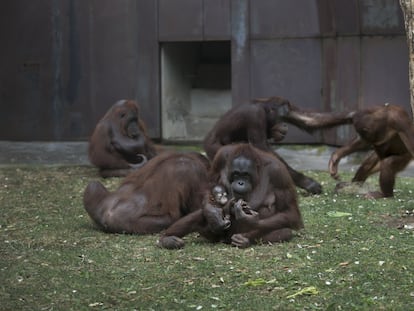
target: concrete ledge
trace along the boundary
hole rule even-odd
[[[0,141],[0,165],[38,164],[41,165],[90,165],[87,154],[88,142],[20,142]]]
[[[22,142],[0,141],[0,166],[17,165],[27,165],[31,164],[38,165],[90,165],[87,154],[88,142]],[[312,170],[327,171],[328,167],[328,163],[331,153],[337,148],[326,146],[299,145],[299,146],[282,145],[275,148],[279,155],[293,168],[300,171]],[[354,172],[361,162],[361,153],[342,159],[339,167],[340,171]],[[404,171],[399,174],[402,176],[414,176],[414,162],[412,162]],[[181,146],[179,149],[186,149]],[[175,146],[169,146],[171,149]]]

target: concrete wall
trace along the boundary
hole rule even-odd
[[[2,42],[0,81],[0,140],[86,140],[99,119],[116,100],[130,98],[138,101],[151,137],[163,140],[200,140],[220,115],[231,106],[248,103],[251,98],[277,95],[286,97],[302,107],[326,111],[352,109],[388,102],[397,103],[409,109],[408,56],[402,16],[398,0],[115,0],[46,0],[38,1],[16,0],[2,0],[0,4],[0,35]],[[352,135],[351,131],[341,128],[335,131],[312,135],[291,128],[285,142],[290,143],[341,143]],[[228,59],[201,62],[192,60],[201,58],[199,44],[221,42],[229,45]],[[173,53],[160,50],[170,44],[189,44],[189,51],[182,47]],[[226,87],[217,87],[216,82],[225,75]],[[209,51],[214,56],[214,43]]]

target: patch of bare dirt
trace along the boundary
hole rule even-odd
[[[407,210],[401,213],[401,216],[397,217],[392,216],[388,215],[383,215],[383,217],[386,221],[386,225],[392,228],[395,228],[403,230],[414,230],[414,209],[412,210]]]

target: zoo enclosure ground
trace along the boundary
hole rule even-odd
[[[97,170],[90,166],[38,165],[0,166],[0,206],[2,213],[0,220],[0,310],[256,310],[259,305],[262,310],[414,310],[413,230],[408,228],[414,223],[412,190],[414,186],[414,178],[402,177],[397,180],[396,197],[391,199],[367,200],[349,194],[333,195],[333,189],[335,184],[326,172],[306,171],[308,175],[323,183],[324,193],[315,197],[299,193],[300,206],[306,227],[290,242],[274,245],[256,245],[243,250],[218,243],[208,243],[196,235],[186,236],[186,248],[175,251],[164,250],[156,246],[158,234],[146,236],[107,234],[95,228],[82,206],[82,194],[89,181],[98,179]],[[110,189],[116,189],[121,179],[111,178],[101,181]],[[349,179],[351,174],[344,172],[344,178]],[[407,224],[407,228],[399,225],[402,221]]]

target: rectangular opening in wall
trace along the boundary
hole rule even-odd
[[[201,141],[220,116],[232,106],[231,99],[231,52],[230,41],[205,41],[201,42],[169,42],[161,44],[161,85],[162,139],[172,141]]]

